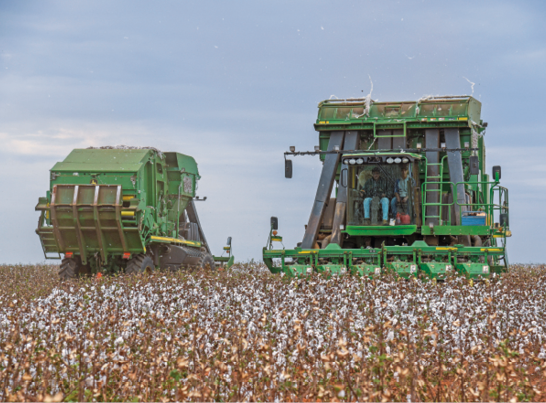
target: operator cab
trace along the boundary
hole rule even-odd
[[[418,162],[422,158],[418,155],[394,153],[376,153],[347,154],[343,156],[344,172],[342,173],[343,181],[347,181],[348,194],[347,217],[347,225],[352,226],[411,225],[416,225],[420,205],[419,194],[420,183]]]

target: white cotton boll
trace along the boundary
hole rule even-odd
[[[121,337],[120,337],[116,339],[114,343],[115,345],[119,345],[123,343],[124,341],[125,340]]]

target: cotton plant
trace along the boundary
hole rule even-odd
[[[546,267],[513,267],[508,275],[475,284],[455,275],[440,283],[423,280],[405,280],[391,276],[372,278],[346,275],[329,277],[315,274],[301,279],[271,275],[263,266],[245,264],[224,272],[198,272],[158,273],[137,277],[90,278],[61,283],[53,277],[54,266],[26,267],[0,266],[0,273],[21,272],[17,285],[12,277],[0,276],[0,380],[7,387],[0,391],[1,400],[181,400],[186,401],[219,400],[350,400],[471,400],[543,399],[542,390],[546,368],[545,322],[546,310]],[[31,280],[39,284],[35,289],[20,286]]]

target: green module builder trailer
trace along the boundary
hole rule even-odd
[[[272,216],[269,242],[263,251],[263,260],[273,273],[282,272],[291,275],[300,275],[314,271],[338,273],[350,272],[362,275],[378,275],[387,270],[394,271],[403,277],[417,276],[421,273],[433,278],[442,278],[453,270],[472,278],[485,277],[505,271],[508,266],[506,238],[510,236],[508,190],[500,185],[501,166],[494,166],[491,178],[486,172],[486,151],[484,137],[487,124],[481,120],[481,103],[470,96],[426,97],[418,101],[400,102],[374,102],[369,97],[360,99],[327,100],[320,103],[315,129],[319,134],[319,144],[314,151],[299,152],[293,147],[285,154],[285,177],[292,177],[292,162],[286,156],[319,155],[323,165],[318,188],[302,242],[294,249],[280,249],[273,246],[283,239],[277,234],[278,220]]]
[[[60,259],[64,255],[59,273],[62,279],[73,278],[83,274],[124,272],[131,273],[150,271],[156,269],[176,270],[182,267],[207,267],[214,269],[216,265],[233,265],[230,237],[224,250],[228,256],[213,257],[199,221],[195,205],[197,182],[200,178],[196,162],[192,157],[176,152],[161,152],[157,149],[120,146],[82,149],[74,149],[63,162],[58,162],[50,171],[50,187],[45,197],[40,197],[36,209],[40,214],[37,231],[46,258]]]

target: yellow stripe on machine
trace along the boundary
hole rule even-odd
[[[463,121],[467,121],[468,119],[468,117],[458,117],[458,120]]]
[[[154,240],[169,242],[178,243],[199,247],[201,246],[201,242],[183,240],[167,237],[151,236],[151,239]]]
[[[124,195],[123,194],[122,199],[126,201],[135,198],[135,196],[133,195]]]
[[[481,251],[498,252],[502,252],[502,249],[500,248],[482,248]]]
[[[134,216],[135,214],[135,212],[133,211],[121,211],[121,216]]]
[[[455,251],[459,250],[457,248],[443,247],[436,247],[436,250],[444,250],[451,251]]]

